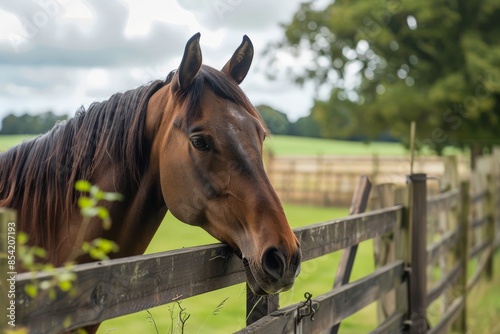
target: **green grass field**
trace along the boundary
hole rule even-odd
[[[287,136],[275,136],[271,135],[265,142],[266,147],[278,155],[367,155],[404,155],[408,154],[404,146],[398,143],[394,143],[376,142],[367,144],[362,142],[352,142],[346,141],[315,138]]]
[[[34,135],[0,135],[0,152],[1,152],[5,151],[14,146],[17,145],[26,140],[28,140],[37,137]]]

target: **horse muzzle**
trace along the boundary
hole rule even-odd
[[[258,295],[266,295],[279,293],[288,290],[292,287],[294,282],[300,271],[301,256],[300,247],[294,254],[289,255],[275,247],[269,247],[263,254],[260,262],[254,262],[248,261],[245,257],[243,260],[245,267],[248,284],[254,293]]]

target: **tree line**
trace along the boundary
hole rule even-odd
[[[316,119],[310,114],[295,121],[290,121],[286,114],[268,105],[258,105],[256,108],[266,124],[271,134],[278,135],[300,136],[321,138],[325,137],[322,133],[321,127]],[[42,134],[52,129],[55,124],[68,119],[68,115],[56,115],[51,111],[46,112],[36,115],[25,113],[19,116],[12,113],[6,116],[2,121],[2,126],[0,131],[0,135],[35,134]],[[357,141],[367,141],[369,137],[360,135],[352,135],[347,137],[338,136],[333,138]],[[386,133],[381,133],[376,139],[380,141],[398,141]]]
[[[68,119],[67,115],[55,115],[51,110],[43,113],[34,115],[25,113],[19,116],[11,113],[4,117],[1,123],[0,135],[35,134],[41,134],[46,132],[53,128],[56,123]],[[316,122],[310,116],[301,118],[297,122],[292,122],[288,119],[287,115],[266,105],[261,105],[256,108],[262,116],[271,133],[281,135],[294,135],[316,137],[320,137],[319,127]]]
[[[325,138],[338,139],[352,141],[362,141],[366,142],[370,140],[370,137],[362,133],[358,134],[354,133],[345,135],[342,133],[333,134],[329,131],[325,131],[324,127],[320,125],[314,114],[311,113],[307,116],[302,117],[294,122],[289,120],[286,114],[267,105],[258,105],[256,108],[265,122],[271,134],[278,135],[303,136],[308,137]],[[398,142],[399,140],[387,131],[383,131],[373,138],[377,141],[392,142]]]
[[[260,113],[268,128],[272,134],[283,135],[317,137],[321,137],[320,129],[317,123],[311,116],[303,117],[294,122],[290,121],[285,113],[278,111],[267,105],[259,105],[256,108]],[[2,126],[0,131],[0,135],[33,134],[41,134],[46,132],[53,128],[56,123],[66,120],[69,116],[65,115],[60,116],[54,114],[51,110],[41,114],[33,115],[26,113],[19,116],[11,113],[2,120]]]
[[[27,113],[17,116],[12,113],[8,114],[2,121],[2,126],[0,131],[0,135],[34,134],[41,134],[50,130],[58,122],[65,121],[68,117],[67,115],[55,115],[52,111],[48,111],[41,114],[31,115]]]

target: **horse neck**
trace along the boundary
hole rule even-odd
[[[119,257],[137,255],[143,253],[147,247],[167,211],[161,192],[159,185],[157,171],[153,166],[148,166],[136,182],[131,182],[133,176],[121,175],[115,172],[115,177],[102,177],[96,180],[96,184],[103,189],[114,189],[113,191],[121,193],[124,197],[123,201],[117,201],[108,203],[108,208],[112,222],[112,228],[108,231],[103,231],[102,236],[108,239],[113,240],[119,245],[120,251],[113,256]],[[103,166],[103,170],[114,171],[123,170],[123,167],[116,164],[113,166]],[[103,175],[106,173],[96,173]]]

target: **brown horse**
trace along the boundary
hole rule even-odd
[[[78,195],[72,188],[77,180],[85,179],[105,190],[122,193],[125,200],[106,204],[113,222],[111,230],[103,230],[102,224],[93,221],[85,235],[85,241],[100,237],[113,240],[120,246],[116,257],[143,254],[168,209],[184,223],[200,226],[217,239],[230,245],[243,260],[249,285],[256,294],[273,294],[290,288],[299,270],[300,252],[298,241],[289,226],[280,202],[267,177],[262,163],[262,148],[266,133],[265,125],[257,112],[239,87],[248,72],[253,56],[253,46],[247,36],[221,71],[203,65],[199,41],[200,34],[196,34],[187,43],[180,66],[163,81],[157,81],[130,91],[115,94],[107,101],[92,104],[88,109],[79,111],[74,118],[56,126],[49,133],[15,147],[0,156],[0,205],[18,210],[18,229],[31,234],[31,242],[48,250],[49,261],[60,266],[75,248],[76,233],[82,220],[76,203]],[[79,262],[91,261],[80,256]]]

